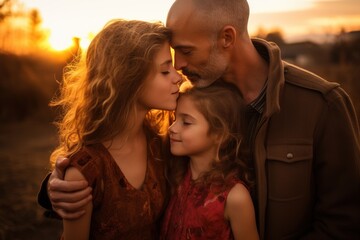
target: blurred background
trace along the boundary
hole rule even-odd
[[[106,22],[113,18],[137,19],[151,21],[159,20],[165,23],[167,12],[174,0],[104,0],[100,1],[90,0],[63,0],[59,1],[39,0],[0,0],[0,193],[0,240],[9,239],[58,239],[61,229],[61,221],[44,217],[42,208],[37,205],[37,194],[41,181],[49,170],[49,156],[57,143],[56,130],[52,124],[56,112],[48,107],[49,102],[56,92],[62,77],[63,68],[79,51],[85,51],[90,41]],[[328,80],[340,83],[351,97],[358,115],[360,115],[360,0],[299,0],[295,1],[281,0],[249,0],[251,11],[249,26],[251,35],[276,42],[280,47],[284,59],[312,71]]]

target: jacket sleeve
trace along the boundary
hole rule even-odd
[[[47,187],[48,181],[51,174],[52,173],[48,173],[48,174],[43,180],[41,184],[40,190],[39,190],[37,198],[38,202],[39,205],[48,210],[51,210],[52,208],[52,206],[49,197],[48,198]]]
[[[329,101],[317,126],[315,137],[314,165],[313,165],[316,196],[313,219],[312,230],[304,239],[360,239],[360,150],[359,139],[360,137],[358,121],[353,106],[349,97],[341,88],[337,88],[328,93],[327,97]]]
[[[48,196],[47,190],[47,186],[49,178],[51,174],[51,171],[43,180],[41,184],[40,190],[39,190],[37,198],[38,203],[41,207],[45,208],[44,216],[50,218],[55,218],[60,219],[60,217],[56,212],[52,210],[52,205],[50,200]]]

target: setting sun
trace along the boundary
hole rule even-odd
[[[69,48],[73,45],[73,41],[72,40],[68,35],[59,33],[54,31],[55,32],[52,32],[48,40],[50,45],[54,50],[59,51],[64,50]]]
[[[66,49],[72,46],[74,37],[80,38],[80,47],[86,48],[94,35],[110,20],[114,18],[135,19],[150,21],[160,21],[165,22],[167,13],[174,0],[107,0],[101,1],[90,0],[86,1],[82,0],[75,1],[71,0],[54,1],[42,0],[18,0],[24,3],[24,6],[29,9],[34,8],[38,9],[42,19],[42,27],[48,31],[49,43],[52,49],[59,51]],[[280,0],[274,0],[270,2],[267,0],[252,0],[247,2],[249,2],[251,13],[249,23],[249,30],[250,34],[254,34],[260,28],[270,31],[274,29],[281,29],[284,34],[285,39],[295,39],[299,36],[335,34],[345,27],[347,31],[360,29],[360,13],[358,10],[360,5],[360,1],[354,0],[333,0],[329,1],[317,0],[300,0],[296,1]]]
[[[53,31],[50,35],[48,41],[51,48],[56,51],[61,51],[74,47],[77,43],[82,49],[86,49],[90,43],[94,35],[90,33],[86,36],[73,36],[72,39],[69,35],[65,34],[60,33],[62,32]],[[80,41],[78,42],[75,41]]]

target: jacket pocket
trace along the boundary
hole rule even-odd
[[[268,195],[270,200],[277,201],[290,201],[302,198],[305,194],[309,194],[309,190],[311,171],[311,167],[313,155],[313,148],[311,144],[298,144],[284,145],[278,144],[280,145],[268,145],[267,154],[267,171]]]

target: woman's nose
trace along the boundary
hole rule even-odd
[[[174,83],[177,85],[180,85],[184,80],[184,76],[181,74],[177,72],[176,71],[176,75]]]
[[[180,78],[176,83],[176,84],[179,88],[184,81],[183,78]]]

